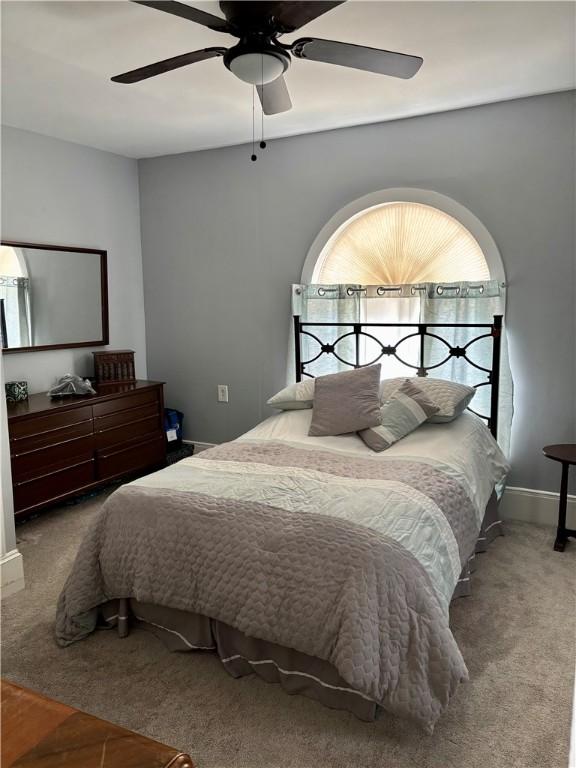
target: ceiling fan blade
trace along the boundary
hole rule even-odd
[[[293,107],[291,101],[284,77],[281,76],[275,80],[262,86],[258,85],[256,86],[264,114],[271,115],[281,113],[289,110]]]
[[[159,1],[151,0],[131,0],[134,2],[141,5],[150,7],[197,23],[216,31],[223,32],[230,32],[231,28],[228,22],[222,18],[195,8],[186,4],[170,0]]]
[[[302,38],[291,44],[290,50],[297,58],[313,60],[377,73],[405,79],[413,77],[419,70],[423,62],[421,57],[335,41],[313,38]]]
[[[268,26],[273,27],[275,31],[281,34],[291,32],[306,24],[343,3],[346,0],[337,0],[329,1],[321,0],[288,2],[259,0],[252,1],[248,0],[223,0],[220,5],[222,11],[228,20],[234,25],[242,29],[258,26],[264,28]]]
[[[115,82],[128,84],[133,83],[198,62],[215,57],[221,56],[226,52],[226,48],[213,47],[183,54],[164,60],[112,77],[111,80]]]

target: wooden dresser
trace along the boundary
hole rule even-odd
[[[24,515],[112,480],[149,469],[160,468],[165,464],[166,444],[163,423],[163,383],[149,381],[138,381],[130,383],[97,385],[97,395],[50,399],[43,393],[33,395],[26,401],[7,406],[15,512],[17,516]]]

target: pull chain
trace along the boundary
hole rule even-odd
[[[252,152],[251,159],[253,162],[257,160],[257,156],[255,152],[255,99],[256,85],[253,85],[252,96]],[[264,113],[263,104],[261,104],[261,140],[259,143],[260,148],[263,149],[267,147],[264,137]],[[261,96],[260,101],[262,102],[264,98],[263,82],[264,68],[264,60],[262,55],[261,58]]]
[[[257,161],[257,156],[255,153],[255,91],[256,89],[254,84],[252,94],[252,150],[251,161]]]
[[[264,140],[264,115],[263,104],[261,104],[261,140],[259,145],[262,150],[266,147],[266,143]],[[263,68],[264,70],[263,63],[263,57],[261,54],[261,83],[262,95],[263,93]]]

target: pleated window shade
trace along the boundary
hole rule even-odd
[[[349,283],[367,285],[383,284],[393,285],[430,282],[449,282],[489,280],[490,274],[485,257],[476,239],[462,224],[445,212],[424,204],[408,202],[394,202],[375,207],[359,214],[337,231],[328,242],[319,258],[311,282],[324,284]]]

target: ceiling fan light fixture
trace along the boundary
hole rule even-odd
[[[227,66],[234,75],[244,82],[255,85],[261,85],[269,83],[275,80],[283,74],[288,65],[288,58],[279,53],[257,53],[252,52],[240,54],[231,59]]]

